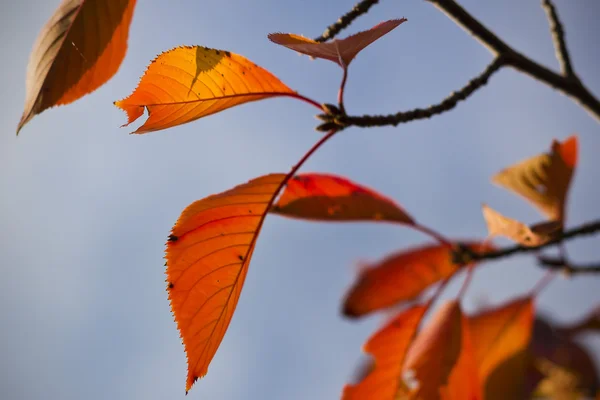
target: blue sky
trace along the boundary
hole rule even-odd
[[[24,0],[0,5],[0,43],[3,55],[0,102],[0,249],[4,287],[0,295],[0,397],[10,399],[184,399],[186,366],[183,348],[169,310],[164,279],[163,253],[166,236],[181,211],[191,202],[270,172],[286,172],[319,137],[311,106],[289,99],[274,99],[245,105],[183,126],[139,136],[120,128],[126,117],[111,103],[130,94],[150,60],[157,54],[181,44],[197,44],[239,53],[273,72],[294,89],[321,102],[334,102],[341,73],[333,62],[309,60],[266,40],[267,33],[279,31],[315,36],[352,6],[354,0],[285,2],[270,0],[251,2],[241,0],[156,2],[139,0],[131,28],[128,53],[118,74],[98,91],[69,106],[48,110],[26,125],[17,139],[14,133],[22,111],[28,57],[39,30],[59,3],[54,0]],[[486,87],[451,112],[430,120],[390,128],[345,130],[308,161],[303,170],[341,174],[397,199],[415,218],[453,238],[477,238],[486,235],[480,208],[482,201],[508,215],[532,223],[542,219],[530,205],[488,182],[492,175],[506,166],[547,149],[553,138],[562,139],[577,131],[580,139],[580,163],[573,184],[568,211],[570,226],[598,217],[600,171],[596,154],[600,146],[600,125],[566,97],[509,69],[497,73]],[[392,225],[311,223],[270,216],[264,225],[235,316],[205,378],[197,382],[188,399],[337,399],[360,357],[362,344],[381,322],[381,316],[350,322],[340,316],[340,302],[361,260],[376,260],[393,251],[430,240],[423,235]],[[351,65],[345,105],[351,114],[394,112],[435,103],[479,73],[492,58],[488,52],[427,2],[384,0],[342,36],[386,20],[405,16],[409,21],[365,50]],[[537,1],[508,0],[501,2],[466,0],[460,3],[513,46],[556,70],[557,66],[545,16]],[[600,95],[599,3],[593,0],[555,1],[564,22],[575,68],[592,92]],[[528,290],[542,274],[530,257],[516,257],[480,267],[468,294],[467,309],[480,302],[495,303]],[[539,309],[563,322],[576,319],[600,302],[597,277],[557,279],[540,297]],[[575,261],[599,260],[598,236],[571,242],[567,248]],[[599,339],[586,340],[600,351]],[[455,294],[459,279],[446,294]]]

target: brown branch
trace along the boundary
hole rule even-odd
[[[557,258],[545,256],[539,256],[538,261],[539,265],[545,268],[554,270],[561,271],[568,275],[581,274],[595,274],[600,273],[600,264],[581,264],[575,265],[572,263],[567,261],[560,257]]]
[[[367,13],[369,9],[380,0],[360,0],[350,11],[339,18],[335,23],[331,25],[326,29],[322,35],[314,39],[317,42],[324,42],[328,40],[333,39],[339,32],[347,27],[358,17],[363,14]]]
[[[436,115],[441,114],[454,108],[460,101],[464,101],[478,89],[487,84],[490,77],[502,67],[506,65],[505,59],[501,56],[495,58],[486,68],[481,74],[472,79],[462,88],[457,91],[453,92],[439,103],[425,108],[418,108],[411,110],[389,115],[377,116],[371,116],[367,115],[358,117],[348,116],[343,116],[339,118],[340,122],[344,125],[349,126],[368,127],[391,125],[395,126],[401,123],[405,123],[410,121],[430,118]]]
[[[426,0],[433,4],[489,50],[496,58],[489,68],[496,62],[500,63],[495,70],[503,66],[509,66],[563,93],[582,106],[586,111],[600,122],[600,102],[584,85],[575,75],[561,75],[530,59],[512,48],[460,6],[455,0]],[[416,109],[411,111],[382,116],[345,116],[343,119],[347,126],[369,127],[373,126],[396,125],[414,120],[426,118],[451,110],[456,104],[446,108],[438,107],[453,97],[451,96],[438,105],[423,109]],[[552,15],[556,17],[554,25],[560,26],[560,35],[556,33],[562,40],[559,50],[572,73],[567,49],[564,43],[564,31],[556,15],[556,11],[553,7]],[[478,78],[483,77],[487,69]],[[475,86],[475,90],[483,85]],[[487,78],[495,71],[493,69]]]
[[[466,248],[462,248],[460,252],[464,254],[456,254],[456,260],[463,260],[459,263],[464,263],[464,260],[473,261],[494,260],[504,258],[512,255],[526,253],[536,252],[544,248],[558,244],[576,237],[594,234],[600,231],[600,220],[596,220],[572,229],[564,231],[561,235],[548,242],[538,246],[527,247],[519,245],[509,247],[496,251],[480,254],[475,253]]]
[[[565,38],[565,33],[561,22],[558,16],[556,9],[551,0],[541,0],[542,7],[546,13],[549,23],[557,60],[558,60],[561,68],[562,74],[567,77],[576,78],[571,62],[569,53],[567,49]]]

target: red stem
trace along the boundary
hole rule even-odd
[[[312,99],[302,95],[298,93],[290,93],[288,94],[286,93],[281,95],[287,96],[301,100],[307,103],[312,105],[322,111],[323,111],[321,104]]]
[[[550,270],[548,270],[544,275],[536,284],[531,291],[531,296],[534,297],[539,295],[547,286],[554,278],[556,275],[556,271]]]
[[[338,93],[338,103],[340,110],[342,114],[346,114],[345,108],[344,105],[344,96],[346,81],[347,81],[348,67],[346,66],[344,67],[343,68],[343,75],[342,79]]]
[[[431,237],[436,240],[441,244],[451,249],[455,246],[449,240],[439,233],[425,226],[415,223],[415,224],[411,226],[416,230],[421,232]]]
[[[470,263],[467,270],[465,279],[461,288],[458,295],[458,299],[461,300],[464,296],[472,280],[473,273],[474,269],[474,263]]]
[[[282,189],[314,152],[315,152],[326,142],[338,132],[338,129],[333,129],[324,136],[320,138],[298,162],[292,168],[284,178],[276,189],[273,195],[267,205],[264,213],[255,231],[259,233],[262,226],[267,215],[279,193]],[[259,235],[255,234],[252,242],[255,242],[258,236]],[[250,249],[254,244],[255,243],[250,243]]]

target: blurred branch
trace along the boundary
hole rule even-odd
[[[472,79],[463,87],[457,91],[453,92],[439,103],[425,108],[418,108],[411,110],[390,115],[372,116],[367,115],[358,117],[345,116],[338,119],[345,125],[350,126],[367,127],[393,125],[393,126],[415,120],[426,119],[453,109],[460,101],[464,101],[478,89],[487,84],[489,78],[503,66],[506,65],[506,61],[501,55],[492,61],[481,74]]]
[[[491,252],[480,254],[475,253],[463,246],[460,251],[463,255],[458,255],[454,258],[457,260],[480,261],[485,260],[492,260],[504,258],[516,254],[536,252],[544,248],[552,246],[580,236],[589,235],[600,232],[600,220],[596,220],[585,224],[565,231],[559,236],[550,241],[539,246],[525,247],[526,246],[517,245]]]
[[[326,29],[322,35],[314,39],[317,42],[324,42],[328,40],[333,39],[339,32],[347,27],[357,18],[361,15],[367,13],[371,7],[379,2],[379,0],[362,0],[357,3],[351,10],[339,18],[335,23],[331,25]]]
[[[545,268],[554,270],[561,271],[568,275],[581,274],[591,274],[600,273],[600,264],[590,264],[582,265],[584,264],[575,265],[572,263],[567,261],[561,257],[556,257],[539,256],[538,261],[539,265]]]
[[[576,78],[576,76],[572,67],[569,53],[567,49],[565,38],[565,33],[563,27],[556,10],[551,0],[542,0],[542,7],[546,13],[549,23],[556,54],[556,57],[559,62],[563,76]]]
[[[457,93],[461,93],[470,86],[472,82],[481,79],[484,83],[474,86],[474,90],[467,91],[470,95],[477,89],[484,85],[491,75],[501,67],[509,66],[555,89],[569,97],[583,108],[600,123],[600,102],[588,89],[574,73],[564,39],[565,35],[564,30],[554,7],[549,0],[542,0],[542,4],[550,19],[552,32],[563,74],[559,74],[536,62],[512,48],[459,5],[455,0],[427,0],[440,10],[488,49],[495,56],[494,60],[482,74],[474,79]],[[343,116],[342,120],[346,126],[369,127],[375,126],[396,125],[415,120],[427,118],[451,110],[459,101],[467,97],[458,98],[452,103],[452,95],[437,105],[426,108],[386,115]]]

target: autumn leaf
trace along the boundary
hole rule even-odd
[[[325,59],[335,62],[343,68],[346,68],[349,64],[360,51],[407,20],[403,18],[383,22],[366,31],[361,32],[340,40],[336,39],[328,42],[317,42],[311,39],[298,35],[293,34],[275,33],[269,34],[268,38],[275,43],[296,51],[313,57]]]
[[[269,72],[241,56],[227,51],[217,50],[199,46],[182,46],[170,50],[161,54],[151,62],[134,92],[128,97],[114,103],[128,114],[128,125],[142,116],[144,109],[148,110],[149,118],[133,133],[143,133],[160,130],[190,122],[241,104],[277,96],[294,96],[298,95]]]
[[[544,222],[530,227],[516,220],[506,217],[484,204],[482,207],[483,214],[487,225],[489,236],[503,235],[524,246],[539,246],[553,239],[561,230],[561,223],[557,221]]]
[[[440,398],[446,400],[475,400],[482,399],[482,394],[472,340],[466,316],[463,314],[461,320],[461,337],[460,354],[458,359],[450,374],[447,386],[441,388]]]
[[[282,173],[260,177],[222,193],[197,201],[186,208],[173,228],[167,244],[166,255],[166,271],[170,304],[187,353],[188,369],[186,392],[197,379],[205,375],[231,320],[239,298],[257,238],[268,208],[285,177]]]
[[[367,265],[361,272],[357,280],[349,291],[345,298],[343,311],[346,316],[357,317],[413,299],[431,285],[454,274],[461,267],[453,262],[452,251],[446,245],[436,244],[405,250],[394,254],[372,265]],[[491,244],[472,242],[462,243],[475,253],[486,252],[494,249]]]
[[[394,399],[400,390],[403,361],[427,307],[422,305],[418,305],[402,312],[368,340],[364,347],[364,351],[370,354],[374,357],[373,369],[359,383],[345,386],[342,397],[343,400],[359,400],[368,399],[379,400]]]
[[[442,394],[447,392],[447,387],[453,370],[461,354],[463,318],[459,303],[455,300],[442,305],[425,328],[419,332],[407,353],[404,366],[404,374],[411,374],[414,378],[415,387],[410,390],[410,399],[442,399]]]
[[[527,350],[530,342],[533,325],[534,313],[534,305],[532,297],[518,299],[500,307],[486,310],[468,318],[468,323],[481,384],[483,389],[485,399],[501,399],[516,398],[515,394],[522,390],[527,362]]]
[[[533,337],[530,346],[532,365],[528,375],[528,388],[539,397],[558,398],[562,399],[575,398],[592,398],[600,384],[600,379],[598,375],[598,370],[588,349],[573,340],[571,336],[577,333],[567,329],[562,325],[557,325],[539,316],[534,323]]]
[[[571,324],[557,327],[557,330],[562,334],[568,336],[572,336],[588,332],[594,332],[596,333],[600,332],[600,306],[597,306],[595,309],[581,320]]]
[[[58,8],[39,34],[29,59],[26,78],[26,94],[24,111],[17,129],[17,135],[22,127],[36,115],[53,106],[68,104],[94,91],[106,82],[117,72],[126,53],[129,28],[132,18],[136,0],[63,0]]]
[[[333,175],[309,173],[297,175],[288,182],[285,189],[276,204],[272,208],[271,212],[285,216],[312,220],[329,221],[387,221],[414,225],[414,220],[392,200],[385,197],[368,188],[357,184],[345,178]]]
[[[551,152],[547,154],[542,154],[526,160],[503,170],[492,178],[493,182],[521,196],[529,201],[551,220],[555,220],[564,223],[565,218],[565,204],[572,176],[576,167],[578,156],[578,141],[577,136],[571,136],[561,143],[553,140]]]

